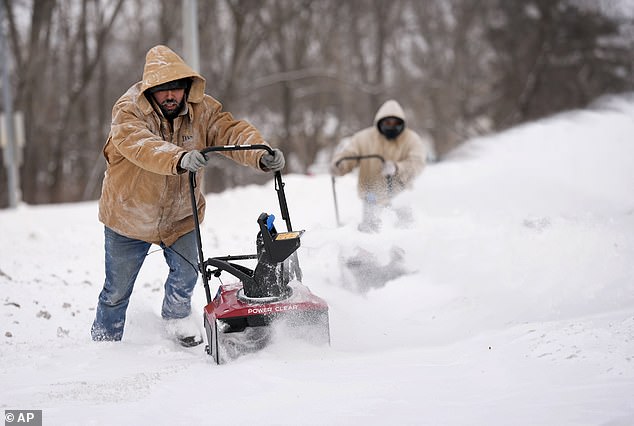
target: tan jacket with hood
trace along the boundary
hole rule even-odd
[[[377,125],[382,118],[389,117],[399,117],[406,123],[405,114],[398,102],[394,100],[388,100],[377,111],[374,121],[374,126],[362,130],[354,134],[351,138],[341,145],[332,160],[333,165],[339,162],[336,174],[343,175],[348,173],[359,166],[358,185],[359,196],[364,200],[370,194],[374,195],[379,203],[388,203],[389,199],[411,185],[413,181],[422,171],[425,165],[426,156],[423,141],[417,133],[406,127],[396,139],[390,140],[379,132]],[[393,161],[397,167],[396,175],[391,178],[391,188],[388,194],[388,180],[382,174],[382,163],[379,159],[349,160],[340,161],[343,157],[372,155],[377,153],[386,160]]]
[[[255,144],[265,143],[259,132],[247,122],[234,119],[230,113],[223,111],[220,103],[205,93],[205,79],[188,66],[180,57],[167,47],[158,45],[147,52],[142,81],[134,84],[113,106],[111,129],[103,151],[107,164],[99,206],[99,219],[108,227],[125,236],[157,244],[161,243],[170,246],[181,236],[193,230],[194,224],[189,190],[188,173],[177,167],[181,158],[186,152],[216,145]],[[144,92],[150,88],[164,83],[183,78],[192,78],[192,83],[183,110],[173,121],[173,127],[162,114],[157,104],[149,101]],[[238,162],[260,170],[259,160],[265,151],[237,151],[224,154]],[[205,201],[198,184],[195,193],[200,219],[204,219]],[[202,180],[203,169],[197,173],[198,183]]]

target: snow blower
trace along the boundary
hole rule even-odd
[[[223,256],[204,259],[200,227],[194,191],[196,180],[194,171],[189,174],[191,200],[195,224],[200,271],[202,275],[207,304],[204,308],[203,319],[207,341],[206,352],[211,355],[217,364],[223,364],[245,354],[257,351],[265,347],[273,338],[273,326],[295,337],[300,337],[316,344],[330,344],[328,306],[324,300],[316,296],[301,282],[302,276],[296,252],[300,245],[300,238],[304,231],[293,231],[288,210],[281,174],[278,170],[275,174],[275,185],[282,217],[286,224],[287,232],[278,232],[274,223],[274,215],[261,212],[256,221],[259,229],[256,239],[256,254]],[[249,150],[266,150],[272,154],[272,149],[266,145],[230,145],[209,147],[200,151],[204,155],[210,152]],[[211,297],[209,282],[212,276],[219,278],[222,272],[226,272],[238,279],[235,283],[226,285],[221,282],[215,297]],[[255,268],[251,269],[236,262],[258,260]]]

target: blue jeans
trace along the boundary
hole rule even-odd
[[[105,284],[99,296],[95,319],[91,329],[92,339],[96,341],[117,341],[122,339],[125,324],[126,312],[136,279],[150,247],[151,243],[122,236],[105,226]],[[182,236],[170,248],[161,244],[166,262],[169,267],[169,273],[165,283],[165,291],[162,308],[162,317],[166,319],[177,319],[187,317],[191,312],[191,299],[198,275],[196,242],[194,231]]]

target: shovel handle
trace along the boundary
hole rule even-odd
[[[386,161],[382,155],[376,154],[369,154],[367,155],[345,156],[339,159],[335,163],[335,167],[338,167],[341,162],[346,161],[356,161],[368,159],[376,159],[380,160],[383,165]],[[335,212],[338,226],[340,226],[339,213],[337,203],[335,188],[335,178],[336,177],[332,176],[332,182],[333,194],[335,206]],[[386,180],[388,190],[388,194],[392,192],[392,177],[388,176]]]
[[[344,161],[354,160],[356,161],[366,159],[370,159],[374,158],[379,160],[383,163],[385,163],[385,160],[381,155],[377,154],[371,154],[367,155],[351,156],[346,156],[339,159],[335,162],[335,166],[339,166],[340,163]]]

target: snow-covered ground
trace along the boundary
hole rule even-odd
[[[121,343],[93,343],[88,335],[103,277],[103,229],[97,218],[97,202],[26,207],[0,211],[0,408],[43,410],[44,425],[183,425],[187,424],[332,425],[437,424],[476,425],[630,425],[634,423],[634,100],[619,97],[588,110],[568,113],[470,142],[445,161],[428,166],[412,191],[396,201],[413,206],[416,222],[412,229],[398,229],[389,213],[382,233],[369,236],[355,230],[361,212],[352,175],[337,179],[336,190],[343,227],[336,227],[331,182],[327,175],[285,177],[286,189],[294,229],[306,229],[299,252],[306,286],[329,303],[332,345],[325,348],[281,338],[263,351],[222,366],[215,365],[201,347],[185,349],[166,338],[160,314],[163,280],[167,272],[160,251],[149,255],[133,292],[124,339]],[[208,212],[202,236],[207,256],[253,253],[259,212],[278,213],[272,183],[208,195]],[[362,246],[376,255],[378,266],[386,266],[394,249],[401,252],[407,273],[369,291],[356,291],[354,279],[342,261]],[[205,299],[201,284],[194,295],[195,314],[201,318]]]

